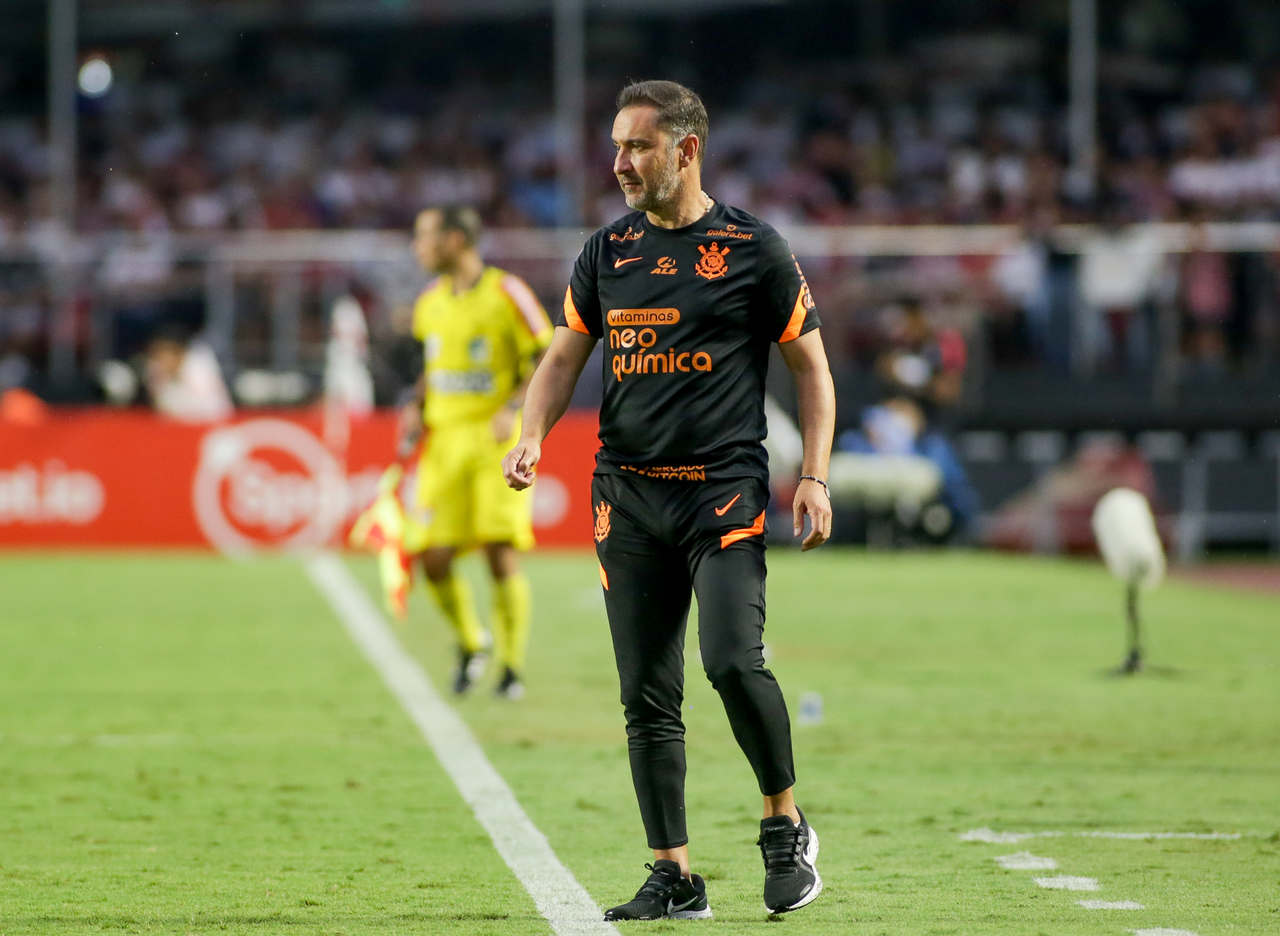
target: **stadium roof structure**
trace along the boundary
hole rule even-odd
[[[627,16],[690,13],[689,0],[631,0],[624,6],[599,0],[469,0],[465,4],[446,0],[152,0],[142,5],[133,0],[80,0],[81,28],[84,37],[102,39],[149,35],[187,28],[264,28],[284,26],[330,26],[357,21],[364,24],[472,20],[526,17],[530,15],[583,12],[595,16]],[[697,0],[697,12],[702,14],[719,8],[781,6],[785,0]]]

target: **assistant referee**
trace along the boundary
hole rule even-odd
[[[519,490],[533,484],[543,440],[567,407],[574,386],[596,342],[604,340],[599,450],[591,489],[596,545],[624,707],[633,782],[654,863],[634,899],[606,911],[607,920],[710,917],[704,880],[690,869],[684,793],[683,644],[691,598],[698,597],[701,659],[764,795],[759,843],[765,863],[764,903],[774,913],[798,909],[819,896],[818,837],[796,805],[790,723],[782,693],[762,656],[765,609],[765,518],[769,490],[763,400],[770,349],[776,342],[796,384],[804,446],[803,475],[793,502],[794,534],[800,537],[806,515],[811,525],[802,548],[818,547],[831,536],[831,508],[825,484],[834,424],[834,392],[814,303],[800,267],[782,236],[749,213],[716,201],[702,190],[701,167],[708,126],[706,110],[695,92],[671,81],[642,81],[622,89],[613,126],[614,171],[631,212],[593,234],[576,260],[550,348],[529,382],[521,437],[502,463],[507,484]]]

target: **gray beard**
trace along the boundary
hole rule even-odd
[[[680,180],[677,172],[672,168],[670,172],[662,175],[656,180],[654,188],[650,191],[642,192],[634,196],[624,196],[628,207],[635,210],[658,213],[662,209],[674,203],[678,194]]]

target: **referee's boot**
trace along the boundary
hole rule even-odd
[[[510,701],[518,701],[524,697],[525,693],[524,684],[519,675],[512,667],[506,666],[499,682],[494,690],[495,696]]]
[[[807,822],[800,810],[800,823],[796,826],[786,814],[762,819],[760,837],[757,843],[761,850],[765,867],[764,902],[769,913],[778,914],[801,908],[816,899],[822,891],[822,881],[816,867],[819,846],[817,834]]]
[[[488,660],[488,651],[486,647],[479,650],[471,652],[459,649],[458,663],[452,687],[455,694],[460,695],[466,694],[475,681],[482,677]]]
[[[678,863],[665,859],[660,859],[644,866],[652,872],[631,901],[606,910],[604,916],[605,921],[670,919],[708,919],[713,917],[706,895],[705,883],[700,875],[693,874],[690,879],[683,878]]]

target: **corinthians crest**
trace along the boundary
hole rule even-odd
[[[611,527],[611,506],[602,500],[595,508],[596,512],[594,530],[594,537],[597,542],[602,542],[609,534]]]
[[[698,249],[702,256],[695,266],[696,274],[708,280],[718,279],[726,275],[729,270],[725,258],[731,251],[727,247],[723,249],[719,248],[718,243],[713,241],[709,248],[698,244]]]

